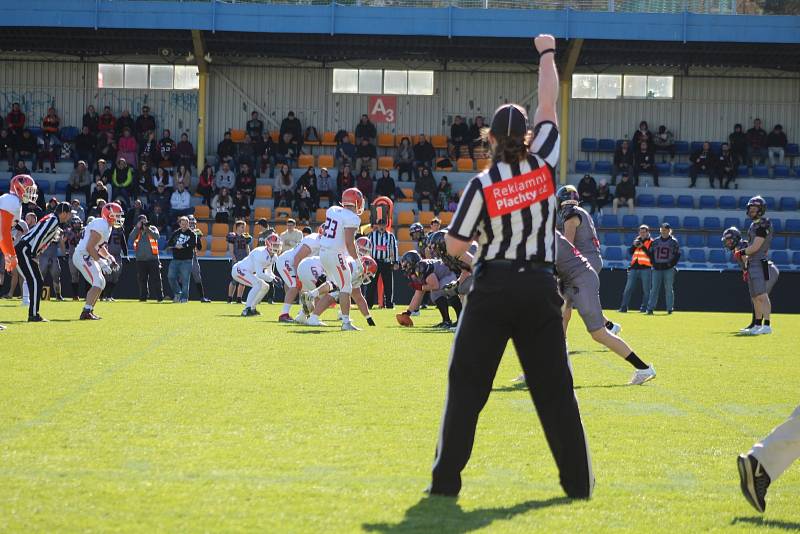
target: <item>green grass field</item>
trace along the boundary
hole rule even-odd
[[[0,532],[136,531],[143,532],[246,531],[271,532],[505,532],[614,531],[667,532],[785,530],[800,529],[800,464],[770,487],[767,513],[761,518],[740,495],[734,458],[788,415],[798,402],[797,346],[800,316],[775,316],[772,337],[740,338],[731,334],[750,320],[746,315],[681,313],[651,317],[610,313],[623,324],[622,336],[659,372],[657,380],[640,387],[626,386],[632,367],[592,342],[579,321],[573,322],[569,337],[577,391],[590,443],[597,482],[593,500],[573,503],[563,498],[554,466],[526,390],[508,384],[520,371],[513,350],[509,347],[479,426],[475,449],[459,499],[424,499],[443,403],[451,334],[424,327],[439,321],[436,310],[426,310],[414,330],[397,327],[390,311],[375,313],[379,327],[343,334],[328,311],[329,329],[277,324],[278,306],[262,306],[263,317],[243,319],[236,305],[99,303],[99,322],[77,322],[79,304],[46,302],[41,313],[53,321],[46,325],[12,321],[27,314],[17,303],[2,301],[0,319],[10,328],[0,334]]]

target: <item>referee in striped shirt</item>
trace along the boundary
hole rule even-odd
[[[57,239],[62,225],[66,223],[73,215],[70,204],[61,201],[55,208],[53,212],[44,216],[20,238],[15,247],[19,263],[18,267],[29,287],[30,301],[29,305],[28,322],[42,322],[47,320],[40,316],[39,311],[40,302],[42,294],[43,278],[40,271],[37,258],[53,241]]]
[[[371,255],[376,260],[378,268],[376,277],[368,287],[368,302],[370,306],[377,302],[377,274],[383,279],[383,301],[384,307],[389,309],[393,308],[393,271],[398,267],[398,247],[395,235],[387,231],[385,220],[381,219],[376,222],[376,227],[368,236],[372,244]]]
[[[539,35],[534,42],[540,57],[537,104],[533,132],[529,132],[526,111],[511,103],[496,110],[488,136],[494,154],[492,167],[473,178],[467,185],[446,237],[447,252],[458,259],[476,238],[478,245],[472,288],[459,321],[450,360],[448,387],[429,493],[454,497],[461,489],[461,473],[470,458],[478,417],[490,394],[495,374],[509,339],[513,341],[541,424],[559,471],[561,486],[570,498],[590,498],[594,483],[590,457],[568,362],[561,313],[562,302],[554,276],[556,207],[554,167],[560,154],[556,107],[559,84],[554,58],[556,42],[551,35]]]

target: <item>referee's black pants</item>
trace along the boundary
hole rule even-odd
[[[33,317],[39,314],[40,301],[42,296],[43,278],[38,263],[35,258],[35,254],[28,244],[19,243],[15,248],[16,253],[18,260],[18,266],[28,286],[29,292],[29,317]]]
[[[511,268],[493,270],[491,265],[477,275],[460,319],[451,355],[448,390],[433,470],[430,492],[455,496],[461,489],[461,473],[470,457],[479,415],[489,396],[498,366],[509,339],[513,342],[525,375],[529,390],[550,448],[560,473],[560,482],[567,495],[574,498],[590,498],[594,482],[588,448],[573,387],[572,376],[567,357],[561,314],[561,300],[553,274],[545,271],[517,272]]]
[[[380,276],[383,282],[383,303],[385,307],[393,304],[393,277],[394,271],[392,263],[381,261],[377,261],[377,272],[375,277],[371,283],[367,286],[368,294],[367,300],[370,307],[378,302],[377,298],[378,276]]]

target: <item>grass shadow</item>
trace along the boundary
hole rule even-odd
[[[496,520],[508,520],[515,516],[533,510],[572,503],[572,499],[565,497],[556,497],[541,501],[529,500],[510,507],[486,508],[477,509],[466,512],[460,507],[455,498],[434,496],[423,498],[407,510],[401,522],[394,524],[387,523],[363,524],[362,528],[369,532],[389,533],[422,532],[434,532],[465,533],[484,528],[490,525]]]
[[[289,330],[289,333],[298,334],[316,334],[331,333],[340,329],[328,328],[326,329],[313,330],[311,329],[305,329]]]
[[[743,523],[768,528],[776,528],[786,530],[791,530],[795,531],[800,530],[800,522],[790,522],[786,521],[765,519],[759,516],[755,516],[751,517],[736,517],[731,521],[731,525],[735,525],[739,523]]]
[[[613,388],[630,387],[630,385],[626,383],[627,384],[605,384],[583,385],[574,385],[574,389],[583,389],[606,388]]]

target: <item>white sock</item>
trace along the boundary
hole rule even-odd
[[[284,303],[282,313],[284,314],[288,314],[290,310],[291,306],[291,304]]]
[[[350,323],[350,320],[349,315],[346,315],[342,314],[342,318],[341,319],[343,323]]]
[[[313,320],[318,320],[319,318],[319,317],[316,313],[312,313],[310,316],[310,319]]]

